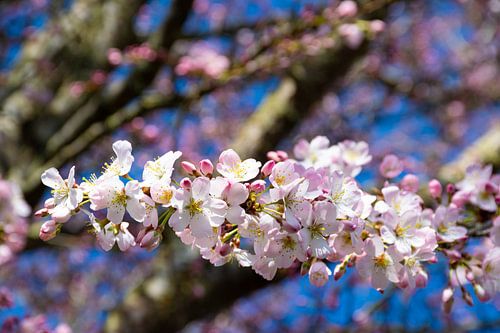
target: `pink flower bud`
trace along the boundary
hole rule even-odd
[[[460,260],[462,257],[461,253],[459,251],[455,250],[451,249],[453,250],[445,250],[443,251],[447,257],[451,260],[456,261]]]
[[[447,302],[451,299],[453,298],[453,289],[450,287],[448,287],[444,289],[442,293],[442,302]]]
[[[232,251],[232,247],[228,244],[224,244],[218,248],[218,251],[221,256],[225,256],[229,255]]]
[[[158,126],[151,124],[147,124],[143,129],[142,134],[145,141],[150,142],[155,142],[160,136],[160,129]]]
[[[39,217],[46,217],[48,214],[48,210],[47,208],[43,208],[41,209],[40,209],[34,213],[34,216]]]
[[[446,190],[448,194],[451,194],[456,192],[456,188],[454,184],[449,183],[448,185],[447,183]]]
[[[309,271],[309,279],[310,283],[317,287],[321,287],[325,285],[328,281],[330,275],[332,274],[331,271],[324,262],[320,261],[317,261],[311,265],[311,267]]]
[[[349,48],[354,49],[358,48],[361,44],[362,43],[364,38],[364,34],[363,32],[357,24],[347,24],[347,23],[339,26],[338,30],[341,37],[342,36],[343,38],[345,43]]]
[[[189,178],[185,177],[187,178],[184,178],[180,181],[180,185],[182,188],[187,190],[191,189],[192,183],[192,182]]]
[[[44,207],[48,209],[53,209],[55,206],[55,202],[54,198],[51,198],[47,199],[44,203]]]
[[[261,172],[264,177],[268,177],[271,174],[274,167],[276,163],[274,160],[270,160],[266,162],[261,169]]]
[[[450,287],[444,289],[442,295],[443,309],[445,313],[450,313],[453,305],[453,289]]]
[[[212,175],[214,168],[214,167],[211,161],[207,159],[202,159],[199,164],[200,170],[203,175],[210,176]]]
[[[415,281],[416,287],[420,288],[424,288],[427,286],[428,280],[428,275],[424,270],[420,270],[416,275],[415,277]]]
[[[60,323],[55,329],[54,333],[71,333],[73,332],[70,326],[69,326],[65,323]]]
[[[435,179],[431,179],[433,180],[429,181],[428,186],[430,195],[434,198],[438,198],[441,196],[442,192],[442,187],[441,183],[437,180]]]
[[[280,159],[276,151],[269,151],[267,154],[267,158],[270,160],[272,160],[276,162],[280,162]]]
[[[468,202],[470,197],[470,193],[463,191],[457,191],[453,196],[451,202],[459,208],[461,208]]]
[[[42,225],[40,229],[39,236],[43,241],[47,241],[53,238],[57,235],[58,224],[53,220],[49,220],[42,224]]]
[[[85,91],[86,87],[84,83],[80,81],[75,81],[77,82],[73,82],[70,87],[70,93],[73,97],[77,98],[82,95],[83,92]]]
[[[71,211],[65,207],[59,206],[58,206],[51,212],[51,216],[54,221],[58,223],[64,223],[68,221],[71,216]]]
[[[409,286],[409,282],[407,277],[405,276],[401,278],[400,278],[399,282],[396,283],[396,284],[400,289],[404,289],[408,287]]]
[[[288,155],[287,152],[281,150],[277,150],[279,151],[276,151],[277,156],[279,159],[279,161],[284,161],[288,159]]]
[[[379,170],[382,175],[387,178],[394,178],[398,176],[403,170],[404,167],[402,161],[396,156],[391,154],[385,156],[381,164],[380,165]]]
[[[418,177],[412,174],[408,174],[403,177],[403,178],[401,182],[401,188],[406,191],[410,192],[415,193],[418,191],[419,187],[419,182]]]
[[[476,295],[481,302],[485,302],[490,300],[491,298],[491,297],[488,293],[480,284],[476,283],[475,285],[474,283],[474,291]]]
[[[108,51],[107,56],[109,63],[116,66],[117,65],[119,65],[122,61],[122,55],[119,49],[114,48],[110,48]]]
[[[101,85],[105,83],[107,76],[107,75],[105,72],[98,70],[91,74],[91,80],[94,84],[99,85]]]
[[[196,167],[193,163],[187,161],[183,161],[182,163],[181,161],[181,166],[189,175],[193,175],[197,172]]]
[[[386,23],[380,20],[374,20],[370,22],[370,28],[373,33],[377,34],[383,32],[385,29]]]
[[[250,188],[249,189],[254,192],[257,193],[263,192],[266,188],[266,182],[263,180],[256,180],[250,184]]]
[[[340,3],[336,10],[336,13],[341,17],[354,17],[357,13],[358,10],[356,2],[355,2],[351,0],[341,1]]]
[[[160,243],[162,238],[161,233],[156,231],[153,229],[142,229],[137,236],[136,242],[138,243],[141,248],[145,248],[149,251],[151,251],[158,247]]]

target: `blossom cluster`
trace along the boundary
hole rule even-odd
[[[0,266],[11,260],[15,254],[24,248],[26,242],[27,228],[27,223],[25,218],[31,213],[31,209],[24,200],[20,189],[17,184],[0,178]]]
[[[105,166],[101,177],[94,176],[77,184],[73,166],[65,180],[55,168],[47,169],[41,177],[43,183],[52,189],[52,196],[36,215],[52,217],[42,226],[40,237],[45,240],[53,238],[72,215],[82,212],[87,214],[100,246],[108,252],[116,243],[122,252],[135,245],[152,250],[158,246],[168,225],[184,243],[198,249],[202,257],[218,267],[232,260],[252,269],[267,279],[274,279],[278,269],[290,268],[299,261],[302,265],[302,273],[308,273],[312,284],[322,287],[332,276],[338,280],[349,267],[354,267],[373,287],[381,292],[391,284],[408,289],[425,286],[429,277],[423,265],[437,261],[437,252],[442,252],[450,261],[450,286],[443,297],[444,303],[453,297],[453,286],[460,286],[465,299],[470,296],[462,285],[470,282],[481,300],[487,300],[500,289],[500,221],[498,211],[500,177],[492,174],[491,167],[474,166],[468,169],[465,178],[455,185],[450,184],[444,189],[436,179],[429,183],[428,190],[432,198],[425,209],[423,198],[418,194],[419,182],[416,176],[408,174],[398,183],[387,179],[382,188],[371,193],[365,192],[355,178],[372,159],[366,142],[343,141],[332,146],[326,137],[316,137],[310,142],[300,140],[294,148],[294,159],[282,151],[268,152],[268,161],[263,164],[251,158],[243,160],[233,149],[223,151],[215,164],[205,158],[196,165],[185,160],[180,164],[188,176],[178,181],[173,178],[174,165],[183,154],[178,151],[171,151],[156,159],[145,163],[141,180],[133,179],[129,174],[134,160],[131,143],[117,140],[112,146],[116,156]],[[476,233],[492,234],[483,254],[471,255],[466,252],[466,241]],[[381,173],[388,178],[398,177],[403,170],[403,164],[394,154],[385,157],[380,166]],[[143,225],[136,236],[128,230],[130,220]],[[326,262],[337,262],[332,273]]]
[[[176,75],[204,74],[212,78],[218,78],[230,65],[229,59],[203,43],[196,43],[189,49],[188,53],[180,58],[178,63],[175,68]]]

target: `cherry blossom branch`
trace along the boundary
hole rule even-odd
[[[40,237],[45,240],[53,239],[71,216],[82,212],[86,215],[101,247],[108,252],[116,243],[122,252],[135,245],[150,249],[156,248],[162,241],[167,224],[185,244],[199,249],[201,256],[217,267],[234,260],[244,267],[250,267],[266,279],[273,280],[278,268],[289,268],[296,262],[302,263],[302,271],[308,272],[311,283],[317,286],[325,285],[332,273],[324,261],[339,262],[333,273],[335,279],[341,278],[348,267],[353,267],[380,292],[391,285],[410,290],[427,285],[425,265],[436,261],[438,250],[448,258],[450,267],[450,286],[443,293],[443,305],[448,310],[453,299],[453,286],[459,286],[465,301],[473,302],[463,284],[472,283],[479,300],[488,300],[497,292],[496,275],[500,258],[498,204],[500,200],[500,176],[492,174],[492,168],[475,165],[469,168],[465,178],[454,185],[448,185],[445,192],[437,179],[429,182],[429,191],[438,208],[423,207],[423,199],[417,195],[419,179],[412,175],[405,176],[400,184],[387,182],[377,196],[365,193],[355,179],[364,165],[371,161],[367,143],[346,141],[331,146],[325,137],[318,137],[309,142],[302,140],[294,148],[295,160],[283,152],[269,152],[267,162],[263,165],[254,159],[241,160],[237,153],[230,149],[221,153],[216,167],[208,160],[201,160],[198,165],[185,161],[180,164],[188,176],[179,181],[172,179],[174,165],[183,153],[170,151],[158,159],[145,164],[141,182],[128,175],[134,160],[130,143],[119,140],[112,145],[116,156],[111,163],[104,163],[104,174],[76,184],[74,166],[65,181],[54,168],[46,169],[41,178],[43,183],[52,188],[53,195],[36,215],[52,217],[41,228]],[[475,256],[467,251],[468,232],[476,229],[478,225],[493,226],[489,233],[493,247],[486,246],[487,255]],[[380,172],[389,179],[397,178],[403,170],[403,163],[393,155],[387,155],[380,166]],[[124,219],[142,223],[143,228],[136,237],[128,231],[129,222]]]

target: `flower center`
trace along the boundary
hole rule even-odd
[[[448,230],[448,229],[444,224],[440,224],[437,229],[438,233],[441,234],[445,234]]]
[[[351,235],[349,232],[345,232],[342,236],[342,238],[345,244],[352,244],[352,240]]]
[[[241,165],[242,164],[237,164],[230,170],[236,177],[241,178],[246,174],[246,168]]]
[[[285,183],[286,177],[283,175],[279,175],[275,177],[275,182],[280,186],[281,186]]]
[[[126,206],[127,200],[127,196],[125,192],[123,191],[121,191],[116,193],[112,201],[113,204],[117,204],[122,206]]]
[[[285,237],[281,240],[283,248],[289,250],[294,250],[296,246],[296,242],[291,237],[287,236],[288,237]]]
[[[349,162],[353,162],[357,159],[358,159],[360,155],[357,151],[351,150],[346,150],[343,156],[345,160],[349,163]]]
[[[201,214],[203,211],[202,207],[203,201],[201,200],[195,200],[192,198],[191,197],[189,204],[185,207],[191,217],[197,214]]]
[[[152,163],[148,163],[148,168],[157,178],[161,178],[163,176],[164,172],[164,171],[158,160],[156,160]]]
[[[409,267],[413,267],[416,266],[417,262],[413,257],[409,257],[405,259],[405,265]]]
[[[323,232],[325,229],[326,228],[322,225],[324,224],[315,224],[309,227],[309,228],[312,238],[318,238],[323,236]]]
[[[343,197],[345,193],[345,190],[342,190],[336,193],[332,193],[332,194],[331,198],[332,202],[336,203],[340,201]]]
[[[387,268],[391,263],[392,262],[390,258],[384,253],[380,255],[375,257],[374,258],[374,265],[379,268]]]
[[[59,201],[67,197],[69,193],[69,189],[66,185],[65,187],[59,187],[56,189],[52,190],[52,192],[53,196],[56,201]]]
[[[405,236],[406,232],[409,228],[410,227],[402,227],[402,226],[398,224],[394,231],[396,235],[398,238],[403,237]]]
[[[159,197],[159,198],[162,202],[169,203],[171,200],[173,195],[173,191],[170,189],[164,189],[166,190],[162,191]]]

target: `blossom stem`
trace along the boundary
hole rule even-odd
[[[236,228],[234,229],[229,232],[225,234],[222,240],[224,243],[231,239],[233,235],[237,234],[238,232],[238,228]]]

